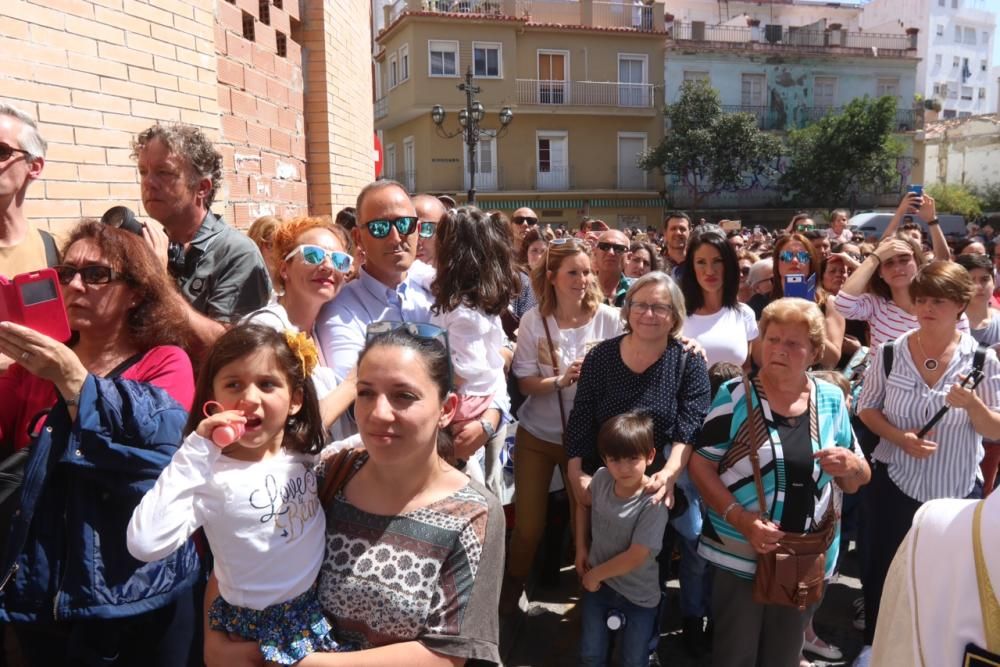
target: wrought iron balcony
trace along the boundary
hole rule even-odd
[[[517,102],[522,105],[570,105],[579,106],[622,107],[653,109],[655,105],[653,84],[581,81],[516,79]]]
[[[669,37],[676,42],[694,42],[715,48],[748,49],[768,51],[783,50],[833,53],[849,51],[852,55],[893,56],[915,55],[916,42],[909,35],[885,34],[842,30],[819,30],[774,24],[754,27],[707,24],[703,22],[674,23]]]
[[[388,116],[389,111],[388,96],[386,95],[376,100],[374,104],[374,116],[375,120],[379,120]]]

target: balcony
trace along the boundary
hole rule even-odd
[[[377,99],[374,104],[374,116],[375,120],[379,120],[388,116],[389,111],[388,96],[384,96]]]
[[[386,26],[390,26],[405,13],[437,13],[454,17],[458,15],[503,17],[524,22],[528,24],[584,26],[605,29],[616,29],[645,32],[665,32],[663,1],[654,1],[650,4],[636,4],[629,0],[610,1],[606,0],[397,0],[384,8]]]
[[[572,167],[567,166],[547,165],[537,165],[535,172],[535,185],[534,189],[538,191],[563,191],[572,189]]]
[[[845,30],[816,30],[776,24],[756,27],[721,25],[710,25],[703,22],[674,23],[670,33],[670,40],[685,48],[697,45],[712,49],[735,50],[750,50],[766,52],[785,51],[832,54],[867,55],[874,57],[916,57],[916,39],[906,35],[853,32]]]
[[[843,111],[843,107],[815,107],[801,106],[793,108],[789,114],[789,110],[762,106],[734,105],[723,105],[721,110],[725,113],[748,113],[756,117],[758,128],[764,130],[774,130],[783,131],[802,128],[816,122],[831,113],[839,113]],[[899,132],[910,132],[916,129],[916,112],[912,109],[897,109],[894,121],[894,131]]]
[[[654,110],[655,105],[654,84],[646,84],[608,82],[549,80],[516,79],[516,98],[519,105],[605,107],[644,109]]]

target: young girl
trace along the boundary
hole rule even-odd
[[[325,522],[318,498],[313,456],[323,446],[323,430],[314,387],[309,378],[317,357],[313,344],[302,334],[281,333],[262,325],[240,325],[228,331],[215,344],[204,363],[197,384],[194,405],[184,432],[188,435],[170,463],[133,513],[127,532],[128,550],[137,560],[160,560],[182,546],[196,529],[203,526],[215,557],[215,570],[221,594],[209,610],[210,627],[258,641],[265,661],[291,665],[314,651],[345,650],[337,645],[316,597],[314,587],[325,549]],[[217,445],[224,429],[234,429],[239,439],[227,446]],[[202,406],[215,401],[222,409],[208,417],[202,415]]]
[[[513,266],[512,243],[508,229],[498,218],[489,216],[473,206],[450,210],[440,221],[437,230],[437,275],[430,289],[435,298],[431,322],[447,330],[459,405],[450,431],[457,434],[467,422],[480,419],[493,402],[495,396],[506,404],[506,383],[504,373],[504,337],[500,316],[519,289],[516,271]],[[490,481],[499,470],[498,453],[495,457],[487,446],[486,485],[495,491]],[[484,430],[492,442],[492,424],[484,424]]]

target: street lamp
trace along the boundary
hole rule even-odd
[[[499,113],[500,129],[490,130],[480,127],[480,122],[485,118],[485,106],[473,97],[481,91],[480,87],[473,85],[473,75],[471,65],[467,71],[464,82],[456,86],[466,94],[466,106],[458,112],[459,129],[449,133],[442,127],[447,113],[441,104],[435,105],[431,111],[431,119],[435,125],[437,134],[444,138],[451,138],[462,135],[467,147],[467,157],[470,183],[467,194],[468,204],[475,205],[475,180],[478,144],[481,136],[499,138],[505,134],[513,118],[513,112],[509,106],[504,106]]]

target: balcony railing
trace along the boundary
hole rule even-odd
[[[758,128],[764,130],[781,130],[798,129],[816,122],[831,113],[839,113],[843,111],[843,107],[810,107],[804,106],[796,107],[791,110],[780,110],[765,106],[733,105],[723,105],[721,110],[725,113],[748,113],[756,117]],[[905,108],[896,110],[893,129],[898,132],[908,132],[916,129],[916,114],[914,110]]]
[[[873,55],[901,55],[909,49],[915,49],[915,41],[906,35],[885,34],[839,30],[816,30],[775,24],[755,27],[720,25],[710,25],[703,22],[674,23],[670,36],[676,41],[686,41],[725,44],[736,46],[754,44],[760,48],[817,51],[839,48],[865,50]]]
[[[387,26],[406,12],[426,12],[458,14],[510,16],[526,20],[530,23],[569,25],[584,25],[607,28],[625,28],[643,31],[664,31],[664,6],[660,1],[649,5],[635,3],[630,0],[397,0],[384,8]]]
[[[490,171],[477,171],[475,178],[476,190],[480,192],[494,192],[503,189],[502,178],[502,171],[499,169],[488,168]],[[463,185],[465,190],[469,190],[470,182],[468,171],[466,170],[464,176],[464,181]]]
[[[519,104],[532,105],[567,105],[612,107],[653,108],[655,103],[653,84],[645,84],[608,82],[517,79],[516,84],[517,100]]]
[[[375,121],[386,117],[389,113],[388,96],[383,96],[375,101],[374,106],[374,115]]]
[[[548,166],[537,166],[535,177],[535,190],[544,191],[555,191],[572,189],[572,168],[567,166],[546,165]]]

